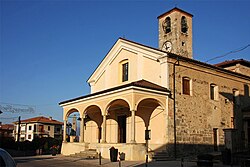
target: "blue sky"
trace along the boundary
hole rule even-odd
[[[65,100],[84,95],[89,93],[90,89],[86,81],[119,37],[124,37],[130,40],[157,48],[158,46],[158,23],[157,16],[171,9],[176,6],[194,15],[193,20],[193,53],[194,59],[204,62],[214,57],[221,56],[250,44],[250,13],[249,11],[250,1],[232,1],[204,1],[200,0],[180,1],[175,0],[163,1],[158,0],[146,1],[94,1],[74,0],[70,1],[50,0],[0,0],[0,8],[1,16],[0,37],[0,105],[13,104],[29,105],[35,108],[35,113],[17,113],[5,112],[0,115],[0,121],[4,123],[12,122],[17,120],[17,116],[20,115],[25,118],[42,115],[47,116],[51,116],[56,119],[62,120],[62,108],[57,104]],[[219,59],[214,60],[208,63],[214,64],[225,60],[238,59],[242,58],[250,61],[250,46],[243,51],[225,56]],[[12,105],[18,108],[21,105]]]

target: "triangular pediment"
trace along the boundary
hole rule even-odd
[[[87,82],[91,85],[99,80],[99,79],[105,71],[109,64],[110,64],[118,57],[120,53],[124,51],[132,53],[137,56],[141,56],[146,57],[155,61],[158,61],[158,58],[165,56],[166,56],[167,53],[158,49],[154,48],[144,45],[131,41],[127,40],[128,39],[119,38],[109,51],[107,54],[95,70],[89,78]]]

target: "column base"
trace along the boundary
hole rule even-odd
[[[136,143],[136,141],[135,140],[131,140],[130,143]]]
[[[101,143],[107,143],[107,141],[101,141]]]

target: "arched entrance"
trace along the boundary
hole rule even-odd
[[[114,143],[124,143],[128,142],[129,138],[128,137],[128,126],[129,122],[128,121],[128,116],[129,118],[131,114],[130,113],[129,105],[126,101],[121,99],[117,99],[109,103],[107,111],[107,142]]]
[[[92,106],[87,107],[84,112],[84,126],[85,130],[84,133],[85,133],[84,137],[84,141],[87,143],[100,143],[101,139],[101,130],[102,132],[101,126],[103,121],[102,117],[101,110],[99,107],[95,105],[90,105]]]
[[[79,142],[80,128],[80,114],[78,110],[74,108],[72,109],[71,109],[67,112],[66,117],[66,129],[65,127],[66,132],[66,136],[63,137],[65,137],[64,141],[71,142]]]
[[[154,150],[156,149],[160,149],[165,142],[166,136],[166,115],[164,111],[165,111],[163,107],[159,101],[155,99],[151,98],[147,98],[140,101],[137,107],[136,116],[136,132],[144,132],[142,133],[141,133],[143,137],[138,137],[138,134],[136,140],[138,142],[144,142],[145,140],[145,135],[146,129],[150,134],[149,147]],[[142,122],[143,121],[144,126],[143,128]]]

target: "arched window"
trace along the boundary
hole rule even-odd
[[[123,82],[128,81],[129,73],[129,63],[127,59],[126,59],[120,62],[120,70],[121,82]]]
[[[185,16],[182,16],[181,21],[181,32],[186,33],[187,33],[188,29],[187,21]]]
[[[170,17],[167,17],[163,23],[163,29],[165,33],[167,33],[171,32],[171,21]]]
[[[213,100],[218,100],[219,96],[218,98],[219,95],[218,94],[218,86],[217,85],[212,83],[211,85],[210,83],[210,99]]]

